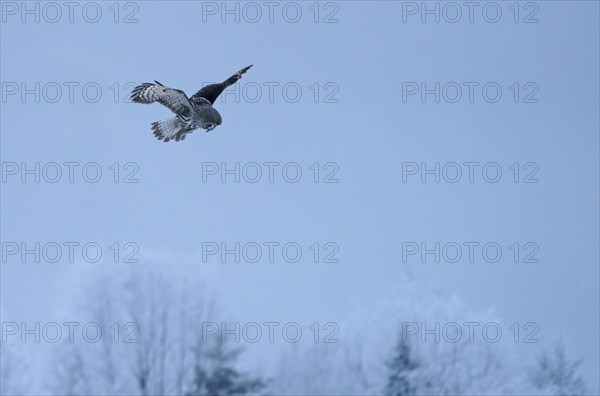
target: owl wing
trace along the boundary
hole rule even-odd
[[[190,99],[191,101],[196,102],[203,98],[207,100],[212,104],[213,104],[223,91],[228,87],[236,83],[242,76],[245,73],[253,66],[251,65],[240,70],[222,83],[211,84],[204,87],[194,94]]]
[[[190,100],[183,91],[167,87],[155,80],[155,84],[149,83],[144,83],[134,88],[131,95],[131,100],[136,103],[140,103],[147,104],[157,102],[167,107],[175,114],[184,116],[190,114],[193,110]]]

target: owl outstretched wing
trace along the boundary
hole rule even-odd
[[[201,97],[213,104],[223,91],[228,87],[236,83],[242,76],[245,73],[253,66],[251,65],[240,70],[222,83],[211,84],[204,87],[194,94],[190,99],[191,101],[196,102],[201,102]]]
[[[167,87],[156,81],[153,83],[144,83],[134,88],[131,95],[131,100],[136,103],[151,104],[149,103],[157,102],[165,106],[178,116],[185,116],[191,114],[193,110],[190,100],[183,91]]]

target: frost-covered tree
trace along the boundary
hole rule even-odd
[[[55,391],[55,393],[63,392],[69,395],[88,395],[93,393],[91,385],[91,381],[88,377],[88,367],[89,362],[84,358],[81,350],[78,345],[74,344],[62,343],[65,349],[64,353],[60,354],[61,358],[55,367],[54,372],[56,381],[50,385]]]
[[[340,343],[331,345],[321,344],[294,347],[284,353],[284,359],[269,388],[270,394],[303,395],[331,394],[336,395],[433,395],[531,395],[580,394],[584,387],[575,372],[576,366],[556,352],[543,360],[537,370],[537,382],[531,381],[530,371],[535,363],[530,357],[528,344],[515,343],[511,335],[505,333],[497,343],[483,337],[482,329],[485,324],[494,324],[505,329],[509,327],[491,311],[475,311],[455,297],[444,295],[404,278],[397,282],[401,285],[397,293],[377,302],[369,301],[363,309],[357,310],[354,318],[340,323]],[[403,332],[407,323],[413,326],[424,326],[431,332],[439,323],[439,334],[446,323],[454,323],[460,326],[466,322],[479,324],[472,340],[464,326],[461,337],[447,337],[423,336],[423,328],[416,334],[398,338]]]
[[[3,339],[0,343],[0,395],[15,395],[25,393],[26,377],[27,372],[25,369],[24,362],[20,357],[18,351],[20,349],[18,343],[13,341],[7,337],[6,342]]]
[[[187,396],[218,396],[255,394],[262,390],[266,385],[264,381],[258,377],[254,378],[248,374],[240,372],[236,367],[236,363],[242,350],[239,348],[228,348],[227,344],[219,339],[211,340],[210,345],[203,345],[198,348],[193,381],[193,387]]]
[[[578,372],[581,360],[573,360],[568,357],[564,345],[561,341],[557,341],[551,351],[545,351],[540,357],[535,371],[533,375],[533,382],[535,386],[541,393],[549,395],[583,395],[586,391],[583,379],[579,376]]]
[[[62,343],[52,350],[53,381],[45,381],[44,393],[78,395],[239,395],[262,393],[277,395],[455,395],[534,395],[583,394],[586,389],[578,372],[579,362],[572,360],[561,344],[548,352],[537,362],[530,360],[525,344],[517,344],[507,335],[498,343],[482,340],[480,331],[473,342],[465,333],[454,342],[405,333],[406,324],[426,324],[430,332],[434,323],[503,323],[493,312],[474,311],[455,297],[449,297],[402,278],[397,293],[379,301],[368,301],[350,318],[338,323],[337,342],[329,343],[306,336],[301,342],[276,345],[281,360],[265,377],[267,381],[241,370],[241,350],[219,341],[222,335],[206,343],[203,334],[205,322],[225,323],[203,283],[186,272],[181,274],[163,273],[139,267],[126,274],[119,272],[103,277],[93,275],[91,284],[82,289],[80,309],[68,313],[66,319],[98,323],[104,335],[99,342]],[[3,366],[2,379],[8,384],[15,384],[14,371],[5,371]],[[251,353],[262,345],[257,342],[243,352]],[[11,357],[3,351],[2,362]],[[136,340],[127,344],[124,339]]]
[[[411,352],[411,347],[409,343],[405,341],[400,337],[393,354],[387,364],[389,371],[388,379],[384,391],[385,395],[400,396],[406,396],[415,394],[417,388],[414,383],[413,374],[419,366],[419,364],[415,357]]]
[[[279,364],[268,387],[267,393],[274,395],[358,395],[381,394],[369,381],[369,373],[364,366],[363,345],[361,340],[357,339],[349,343],[323,343],[295,344],[285,345]]]
[[[166,395],[183,395],[193,387],[194,369],[198,356],[195,351],[198,339],[202,337],[202,322],[211,320],[214,310],[214,300],[205,293],[201,281],[189,276],[183,278],[146,268],[139,268],[126,273],[109,274],[101,273],[94,276],[93,282],[82,289],[80,298],[81,304],[69,317],[76,317],[81,324],[94,323],[100,328],[102,336],[98,342],[87,342],[79,337],[72,343],[66,340],[54,352],[51,358],[51,365],[55,367],[52,377],[48,381],[55,394]]]

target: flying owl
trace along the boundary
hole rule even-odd
[[[242,69],[223,82],[205,86],[189,98],[182,90],[167,87],[157,81],[153,83],[144,83],[134,88],[131,97],[132,102],[147,104],[157,102],[165,106],[175,113],[175,117],[152,123],[152,129],[155,137],[166,142],[173,140],[177,141],[184,140],[186,135],[202,127],[207,133],[222,123],[221,115],[213,106],[214,102],[226,88],[236,83],[253,65],[250,65]]]

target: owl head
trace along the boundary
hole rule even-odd
[[[202,128],[207,132],[211,131],[217,126],[222,124],[222,118],[218,111],[212,107],[208,107],[203,115],[203,119]]]

